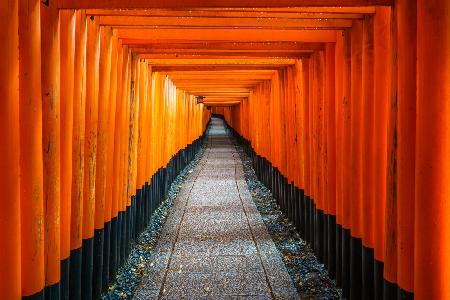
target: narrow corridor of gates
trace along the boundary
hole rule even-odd
[[[212,116],[219,116],[245,148],[259,179],[270,189],[284,215],[313,250],[347,299],[450,299],[450,0],[75,0],[1,0],[0,5],[0,97],[0,127],[2,142],[0,149],[0,299],[99,299],[116,278],[117,270],[125,264],[133,244],[164,201],[173,180],[197,154]],[[218,124],[212,124],[211,145],[194,178],[183,188],[186,206],[173,210],[185,212],[176,228],[175,243],[168,250],[168,266],[177,259],[182,248],[195,240],[186,256],[195,257],[202,242],[194,239],[196,232],[184,233],[197,202],[214,208],[204,222],[213,222],[204,230],[213,230],[231,221],[230,231],[218,232],[233,242],[234,226],[245,225],[237,245],[253,244],[255,276],[262,276],[260,290],[250,282],[243,293],[250,295],[289,298],[291,288],[278,288],[276,280],[285,278],[285,267],[266,266],[257,231],[262,222],[253,224],[252,204],[247,200],[236,153]],[[221,219],[218,190],[235,195],[222,201],[240,200],[242,221]],[[162,297],[165,289],[176,295],[176,279],[163,270],[163,282],[151,290]],[[207,156],[231,163],[227,166],[215,165]],[[189,184],[195,193],[184,193]],[[201,198],[207,191],[212,197]]]

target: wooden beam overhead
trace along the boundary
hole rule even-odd
[[[251,54],[266,54],[264,53],[273,54],[281,53],[292,54],[298,54],[313,53],[314,50],[263,50],[231,50],[209,49],[156,49],[136,47],[128,47],[136,53],[155,54],[174,54],[191,55],[195,54],[214,55],[239,55],[240,53]]]
[[[220,92],[222,93],[214,92],[206,92],[202,93],[190,93],[196,96],[207,96],[205,97],[212,96],[218,96],[226,98],[231,97],[243,98],[247,98],[249,96],[249,92]]]
[[[182,72],[168,73],[168,75],[173,81],[188,82],[215,82],[220,81],[235,82],[258,81],[269,80],[273,77],[273,73],[268,73],[266,74],[255,71],[253,74],[251,73],[232,74],[222,73],[215,74],[214,72],[202,72],[205,74],[186,74],[186,72]]]
[[[240,102],[248,98],[218,98],[220,97],[214,98],[207,97],[202,100],[205,102],[212,102],[216,103],[225,102]]]
[[[148,64],[155,67],[162,66],[284,66],[291,65],[295,64],[296,60],[294,59],[279,58],[265,59],[261,59],[198,59],[194,60],[190,59],[147,59]]]
[[[247,79],[264,80],[270,80],[275,73],[275,71],[271,70],[245,70],[223,71],[210,71],[212,70],[197,71],[187,70],[189,71],[184,71],[164,72],[163,74],[168,76],[172,78],[172,80],[236,80]]]
[[[119,38],[124,39],[129,39],[144,40],[149,38],[154,39],[173,39],[199,41],[217,40],[239,42],[279,42],[283,41],[310,42],[335,42],[336,38],[336,31],[332,30],[283,30],[261,29],[256,30],[248,29],[216,29],[212,30],[204,29],[118,29]]]
[[[258,71],[262,70],[273,71],[279,70],[285,68],[285,65],[271,66],[267,65],[267,66],[258,65],[260,66],[240,65],[233,65],[235,66],[227,65],[221,65],[213,66],[209,65],[199,66],[189,66],[155,66],[151,69],[155,72],[160,72],[165,73],[169,72],[192,71],[210,72],[211,71]]]
[[[177,0],[129,0],[125,1],[121,0],[58,0],[58,7],[71,9],[75,8],[79,9],[84,8],[117,8],[121,9],[134,8],[184,8],[207,7],[221,8],[232,7],[240,8],[249,7],[259,7],[263,8],[270,7],[292,7],[315,6],[330,6],[334,7],[345,6],[366,6],[393,5],[393,0],[185,0],[181,1]]]
[[[219,85],[228,86],[253,86],[261,82],[263,81],[261,80],[233,80],[235,81],[227,80],[219,80],[221,79],[213,80],[208,80],[210,81],[202,80],[193,81],[191,80],[174,80],[171,78],[174,83],[178,86],[188,86],[186,85],[193,86],[215,86]]]
[[[204,105],[211,106],[215,106],[224,107],[238,105],[242,102],[238,101],[231,101],[229,102],[204,102]]]
[[[222,75],[220,76],[229,75],[239,75],[237,76],[244,75],[252,74],[267,75],[272,75],[276,72],[267,70],[261,70],[256,72],[252,71],[240,70],[238,71],[233,71],[235,72],[227,71],[190,71],[178,72],[174,73],[170,72],[166,73],[166,75],[182,75],[189,76],[202,75],[200,76],[209,75]]]
[[[315,12],[299,12],[291,10],[288,8],[278,11],[256,9],[246,10],[241,9],[232,11],[223,9],[213,10],[205,10],[191,9],[187,10],[145,9],[94,9],[86,10],[87,15],[94,16],[140,16],[163,17],[173,17],[190,18],[194,17],[215,18],[262,18],[301,19],[362,19],[365,14],[374,14],[374,7],[370,7],[370,12],[357,13],[353,12],[349,13],[345,12],[341,13],[337,12],[324,12],[319,9]]]
[[[377,11],[374,6],[336,6],[332,7],[318,6],[303,6],[299,7],[280,7],[258,8],[250,7],[252,8],[244,7],[237,8],[233,7],[220,8],[220,11],[254,11],[256,10],[262,12],[289,12],[293,13],[295,12],[308,13],[306,12],[313,13],[356,13],[373,14]],[[190,11],[194,10],[213,10],[218,11],[218,8],[189,8]]]
[[[287,58],[298,58],[296,59],[309,58],[312,53],[284,53],[280,52],[276,53],[243,53],[239,52],[234,54],[232,53],[217,54],[205,53],[179,54],[167,54],[163,53],[157,54],[150,54],[144,52],[136,51],[136,53],[140,55],[141,58],[148,59],[190,59],[194,60],[199,59],[243,59],[262,58],[262,57],[270,59]]]
[[[230,92],[246,92],[251,91],[254,87],[255,89],[256,85],[244,86],[246,85],[232,86],[224,86],[219,84],[212,86],[196,86],[184,85],[180,85],[174,84],[178,87],[177,88],[193,93],[200,93],[205,92],[216,91],[219,93],[232,91]]]
[[[258,81],[250,84],[238,83],[240,82],[229,83],[217,81],[211,83],[199,82],[191,82],[193,83],[186,82],[174,81],[175,85],[178,87],[200,88],[207,88],[205,89],[214,88],[244,88],[248,89],[253,87],[257,84],[261,82]]]
[[[248,74],[238,75],[240,74],[232,75],[216,75],[208,73],[205,73],[205,75],[185,75],[180,72],[180,74],[174,73],[169,73],[172,75],[168,75],[172,80],[177,81],[182,81],[180,82],[187,81],[185,82],[194,81],[208,82],[210,81],[214,82],[218,80],[236,81],[254,80],[258,81],[265,80],[270,80],[273,75],[269,74],[259,74],[255,72],[255,74]]]
[[[234,93],[247,93],[251,91],[252,87],[245,88],[229,87],[196,87],[190,88],[186,87],[185,89],[187,92],[191,92],[196,94],[209,93],[219,94]]]
[[[325,50],[325,44],[318,42],[297,42],[293,41],[263,42],[249,42],[223,41],[211,40],[207,41],[191,40],[174,40],[160,39],[156,40],[152,39],[124,39],[120,40],[122,44],[127,45],[131,48],[139,48],[155,50],[174,51],[181,50],[185,51],[202,49],[202,51],[234,51],[238,50],[243,51],[245,50],[250,51],[308,51]]]
[[[222,102],[240,102],[248,98],[229,97],[231,98],[219,97],[214,98],[210,97],[205,97],[204,100],[206,102],[213,102],[217,103]]]
[[[100,16],[100,25],[113,26],[123,28],[130,28],[136,26],[143,28],[199,28],[197,27],[206,28],[258,28],[281,29],[294,29],[329,28],[348,28],[352,26],[352,20],[332,19],[321,18],[319,19],[292,19],[270,18],[215,18],[193,17],[188,18],[178,17],[173,18],[162,17],[128,16]]]

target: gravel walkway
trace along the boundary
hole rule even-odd
[[[169,217],[162,230],[161,236],[156,248],[153,260],[144,269],[145,276],[135,293],[135,299],[297,299],[297,292],[280,254],[270,236],[249,191],[244,175],[243,167],[239,154],[227,135],[222,120],[213,119],[208,137],[208,147],[199,163],[186,180],[179,193]]]
[[[246,154],[243,148],[236,141],[236,146],[240,155],[244,169],[245,178],[251,194],[271,237],[277,248],[282,254],[283,260],[287,268],[289,273],[293,279],[301,300],[332,299],[341,299],[342,292],[336,285],[336,281],[331,279],[325,266],[319,262],[309,244],[302,240],[293,224],[284,216],[270,190],[262,183],[258,180],[252,165],[252,161]]]

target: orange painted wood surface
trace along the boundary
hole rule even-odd
[[[96,168],[98,113],[99,80],[100,38],[98,25],[95,18],[88,18],[87,23],[86,65],[86,86],[85,131],[84,166],[83,199],[83,216],[82,235],[83,239],[87,239],[92,238],[94,233],[95,203],[95,180]]]
[[[62,0],[58,2],[60,8],[147,8],[151,7],[162,8],[177,8],[182,7],[186,8],[197,7],[217,7],[221,8],[232,7],[284,7],[307,6],[356,6],[379,5],[393,5],[393,0],[373,0],[369,1],[365,0],[284,0],[267,0],[259,1],[249,0],[245,1],[229,0],[188,0],[181,3],[175,0],[168,0],[163,3],[159,2],[153,2],[138,0],[129,1],[125,4],[119,0],[108,1],[102,0],[93,3],[87,0],[76,1],[72,0]]]
[[[448,1],[441,0],[427,1],[417,1],[417,54],[418,62],[417,67],[418,79],[417,84],[416,155],[415,218],[414,241],[415,245],[414,260],[414,290],[416,299],[439,298],[444,299],[450,297],[449,266],[450,236],[449,232],[450,210],[449,204],[450,192],[449,180],[450,176],[450,162],[448,153],[450,153],[450,118],[449,61],[450,41],[449,37],[450,11],[450,5]],[[435,249],[432,254],[429,249]],[[430,273],[434,278],[430,280]]]
[[[374,248],[374,224],[376,216],[375,211],[376,194],[373,183],[374,179],[374,165],[375,161],[374,156],[374,110],[375,105],[374,92],[374,22],[372,16],[367,16],[363,23],[362,83],[362,120],[363,124],[362,128],[362,150],[361,148],[362,169],[362,242],[365,247],[372,249]]]
[[[325,116],[327,124],[327,133],[326,137],[327,143],[327,154],[324,160],[326,161],[327,167],[325,176],[327,185],[324,196],[326,197],[327,213],[334,216],[336,215],[336,170],[336,115],[335,110],[336,106],[335,103],[337,98],[336,95],[335,69],[336,71],[335,60],[335,44],[328,44],[326,50],[326,81],[325,86],[326,90],[327,108],[325,112]]]
[[[61,162],[60,153],[61,149],[60,120],[60,110],[61,106],[60,99],[60,44],[59,37],[60,33],[59,18],[59,12],[54,1],[47,6],[41,2],[40,12],[41,18],[41,76],[42,98],[43,124],[42,132],[43,136],[42,142],[44,179],[44,195],[45,253],[44,259],[45,269],[45,282],[47,287],[59,283],[60,277],[61,239],[60,227],[61,209],[60,195],[61,196]]]
[[[16,225],[20,230],[21,249],[18,255],[21,256],[21,262],[22,276],[21,281],[22,295],[31,295],[41,291],[45,284],[44,244],[45,238],[44,186],[43,171],[43,105],[41,81],[41,44],[40,19],[40,3],[36,1],[21,1],[18,6],[19,10],[19,23],[18,32],[20,36],[18,47],[18,61],[18,101],[20,126],[20,150],[20,222]],[[27,272],[29,267],[34,268],[35,272]]]
[[[20,299],[22,293],[21,288],[22,284],[21,277],[21,231],[20,184],[19,180],[20,164],[19,158],[20,150],[19,111],[19,63],[19,41],[18,37],[19,27],[19,6],[18,1],[1,1],[0,6],[0,22],[2,26],[0,37],[5,44],[0,50],[0,54],[4,60],[0,66],[0,92],[4,97],[0,103],[0,126],[5,147],[0,147],[0,195],[0,233],[4,242],[0,251],[0,265],[3,270],[0,274],[0,290],[4,298],[15,299]]]
[[[392,9],[391,18],[391,36],[390,71],[391,76],[389,86],[388,122],[387,151],[387,170],[386,193],[385,226],[384,270],[384,279],[391,283],[397,283],[397,219],[397,208],[398,198],[397,200],[398,158],[397,144],[398,136],[398,100],[397,96],[398,92],[398,61],[396,58],[398,54],[398,28],[397,30],[398,18],[397,7]]]
[[[377,261],[384,262],[385,224],[386,190],[387,166],[387,123],[389,99],[389,91],[390,73],[386,71],[386,66],[389,66],[390,58],[390,8],[377,8],[377,13],[374,18],[374,99],[378,99],[374,107],[374,179],[373,183],[377,201],[375,201],[374,213],[376,217],[374,221],[374,256]]]
[[[117,36],[117,32],[113,29],[112,34],[111,47],[111,65],[109,97],[110,99],[108,110],[108,138],[107,155],[106,176],[105,199],[105,206],[104,221],[105,223],[116,217],[118,212],[117,205],[113,196],[114,187],[119,184],[116,182],[117,178],[115,171],[115,162],[116,154],[120,146],[115,142],[118,138],[115,134],[118,130],[116,126],[116,121],[118,117],[119,113],[117,110],[119,72],[120,68],[118,66],[119,62],[119,41]]]
[[[315,208],[313,220],[323,211],[327,217],[336,216],[337,224],[350,231],[352,238],[361,239],[364,247],[372,249],[378,265],[384,265],[384,279],[420,299],[449,297],[449,253],[448,160],[448,1],[360,0],[205,1],[201,0],[175,1],[79,1],[67,0],[44,2],[22,0],[1,3],[2,25],[1,36],[4,40],[1,90],[5,96],[0,114],[5,143],[0,152],[1,175],[0,230],[8,246],[1,247],[0,268],[4,270],[0,290],[9,300],[34,294],[60,281],[61,261],[66,259],[99,229],[130,207],[138,190],[151,183],[152,176],[165,167],[176,154],[202,135],[212,113],[223,115],[226,122],[248,141],[258,156],[267,160],[291,184],[303,191]],[[316,230],[312,247],[317,250],[319,237],[327,237]],[[204,96],[204,103],[197,104],[196,96]]]
[[[75,39],[75,10],[65,10],[60,12],[60,60],[66,63],[60,64],[60,74],[61,120],[60,118],[61,130],[61,202],[61,260],[69,258],[70,254],[70,238],[71,234],[70,227],[71,222],[72,178],[72,168],[73,130],[74,106],[73,102],[74,96],[74,87]]]
[[[416,3],[411,3],[407,1],[398,0],[396,4],[398,34],[397,39],[398,46],[397,59],[398,72],[397,79],[398,130],[397,143],[397,153],[398,157],[397,166],[397,246],[397,283],[404,291],[413,292],[414,288],[414,209],[412,203],[415,196],[415,149],[416,115],[416,68],[417,54],[415,46],[417,42],[417,14]]]
[[[363,100],[362,89],[362,60],[363,26],[362,21],[354,21],[354,25],[352,29],[351,38],[351,115],[350,122],[351,126],[350,133],[350,147],[351,163],[350,167],[351,173],[350,183],[351,223],[351,235],[357,238],[362,238],[362,184],[363,186],[362,178],[363,174],[362,163],[362,129],[363,123],[362,104]]]
[[[83,187],[85,172],[85,119],[86,97],[86,47],[87,29],[86,16],[80,10],[76,11],[75,30],[75,44],[74,67],[74,85],[73,108],[73,135],[72,164],[73,168],[72,177],[71,206],[71,227],[70,231],[71,245],[71,250],[77,249],[81,248],[82,244],[83,207],[84,191]]]
[[[100,27],[99,35],[100,35],[99,71],[98,78],[98,95],[97,140],[97,144],[95,158],[96,158],[95,177],[95,205],[94,228],[96,230],[103,228],[105,216],[106,194],[107,159],[108,150],[107,152],[109,133],[109,112],[109,108],[111,107],[110,98],[110,91],[112,43],[112,30],[108,27]]]

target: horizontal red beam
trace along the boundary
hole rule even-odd
[[[256,30],[248,29],[165,29],[118,29],[119,38],[124,39],[132,39],[143,40],[148,39],[165,39],[184,40],[189,39],[195,41],[206,41],[210,40],[215,41],[220,40],[224,41],[249,42],[278,42],[282,41],[301,42],[335,42],[336,38],[336,30],[282,30],[260,29]]]
[[[208,59],[240,59],[263,58],[273,59],[280,58],[295,58],[300,59],[305,58],[309,58],[311,53],[293,53],[279,52],[245,53],[205,53],[199,52],[195,53],[183,54],[174,53],[170,54],[162,53],[147,53],[144,51],[140,51],[135,51],[141,58],[148,59]]]
[[[265,10],[257,9],[245,10],[241,8],[239,10],[221,9],[187,9],[183,10],[179,9],[91,9],[86,10],[86,14],[92,16],[112,16],[116,17],[125,16],[144,17],[189,18],[197,17],[208,18],[249,18],[270,19],[279,18],[287,20],[292,19],[362,19],[365,14],[375,14],[375,7],[349,7],[345,12],[343,7],[338,7],[328,8],[330,7],[318,8],[305,7],[303,8],[284,8],[281,10],[276,10],[273,8]],[[301,12],[302,9],[306,12]]]
[[[267,28],[290,29],[325,28],[348,28],[352,26],[352,20],[332,19],[297,19],[265,18],[230,18],[212,17],[208,18],[198,17],[181,18],[173,17],[132,16],[100,16],[100,24],[116,27],[127,27],[136,26],[156,28],[208,28]]]
[[[153,39],[122,39],[121,41],[123,45],[127,45],[131,48],[146,48],[154,50],[164,50],[165,53],[172,52],[178,50],[193,50],[197,51],[201,48],[201,51],[221,51],[225,50],[228,51],[237,50],[241,51],[245,50],[256,51],[273,51],[277,50],[282,51],[320,50],[325,50],[325,43],[301,42],[289,42],[284,41],[274,42],[245,42],[229,41],[231,42],[212,40],[207,41],[189,40],[175,40],[161,39],[157,40]]]
[[[222,8],[231,7],[288,7],[311,6],[382,6],[393,5],[393,0],[182,0],[184,1],[176,0],[116,0],[58,0],[58,8],[120,8],[124,9],[129,8],[183,8],[206,7],[218,7]]]
[[[226,66],[222,66],[218,65],[218,66],[205,65],[203,66],[155,66],[151,69],[156,72],[165,72],[188,71],[249,71],[254,70],[258,71],[261,70],[268,70],[272,71],[282,69],[286,67],[285,65],[273,66],[262,66],[264,65],[256,66],[252,66],[238,65],[232,66],[230,65]]]

